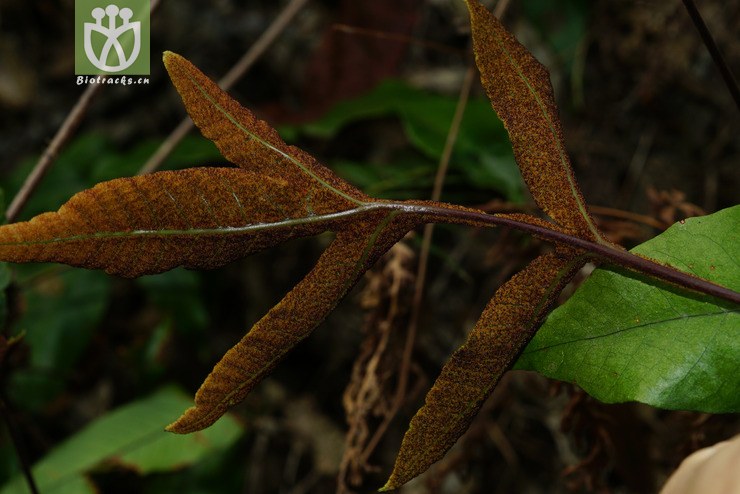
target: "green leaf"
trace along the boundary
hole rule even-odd
[[[558,3],[547,0],[529,0],[521,4],[522,12],[533,25],[543,40],[548,43],[558,58],[565,66],[567,72],[571,71],[576,59],[578,48],[587,34],[589,17],[592,7],[592,3],[585,0],[562,0]]]
[[[53,370],[65,370],[72,367],[86,346],[89,338],[103,314],[106,307],[110,285],[110,278],[99,272],[75,270],[53,267],[46,271],[42,271],[32,279],[22,283],[24,300],[27,309],[22,317],[15,325],[19,331],[26,331],[25,341],[32,347],[31,366]],[[17,266],[21,276],[32,271],[39,273],[39,266]]]
[[[25,308],[22,317],[13,324],[14,334],[25,333],[24,341],[30,348],[30,366],[11,374],[9,385],[14,402],[27,408],[37,409],[63,389],[70,370],[75,366],[87,347],[93,333],[104,314],[107,304],[111,281],[104,273],[55,267],[47,265],[24,265],[15,267],[19,281],[21,299]]]
[[[96,492],[89,487],[83,489],[84,474],[107,462],[133,469],[141,474],[168,471],[188,466],[232,444],[242,434],[242,429],[235,419],[228,416],[207,430],[187,436],[181,436],[165,433],[164,429],[172,415],[179,413],[190,401],[182,392],[168,387],[147,398],[124,406],[100,418],[53,450],[32,469],[41,493],[50,494]],[[24,481],[19,475],[1,490],[0,494],[27,493]]]
[[[341,128],[349,123],[392,115],[398,117],[411,144],[428,157],[436,161],[441,157],[447,133],[454,114],[457,102],[455,98],[431,93],[411,87],[402,82],[390,80],[381,84],[373,91],[356,99],[339,103],[326,115],[318,121],[301,127],[306,133],[326,138],[337,134]],[[481,98],[472,98],[467,105],[451,161],[452,168],[463,173],[469,182],[479,187],[491,188],[500,192],[513,201],[521,201],[523,197],[523,183],[514,159],[506,132],[501,122],[492,111],[488,100]]]
[[[149,302],[162,312],[166,317],[171,318],[176,329],[188,334],[192,334],[204,330],[208,322],[208,314],[203,301],[203,295],[201,291],[201,279],[198,273],[181,268],[177,268],[164,273],[142,277],[136,280],[137,284],[145,290]]]
[[[599,268],[568,302],[553,312],[521,356],[516,368],[534,370],[552,378],[576,383],[594,397],[608,403],[638,401],[662,408],[692,410],[713,413],[740,412],[740,313],[736,306],[655,282],[633,274]],[[634,253],[651,257],[679,269],[735,290],[740,288],[740,205],[706,217],[692,218],[675,225],[659,236],[635,248]]]

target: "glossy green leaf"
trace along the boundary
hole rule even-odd
[[[516,368],[534,370],[552,378],[576,383],[597,399],[606,402],[638,401],[662,408],[693,410],[713,413],[740,412],[740,311],[733,305],[644,279],[640,276],[608,269],[598,269],[568,302],[553,312],[521,356]],[[692,218],[675,225],[659,236],[635,248],[632,252],[653,258],[682,270],[735,290],[740,289],[740,205],[706,217]]]
[[[70,492],[83,493],[96,491],[83,487],[86,482],[84,475],[97,467],[110,463],[132,469],[141,474],[168,471],[188,466],[195,462],[229,446],[241,435],[242,429],[235,419],[227,416],[209,429],[186,436],[174,435],[163,431],[170,419],[190,403],[190,399],[180,391],[169,388],[160,391],[147,398],[124,406],[105,415],[54,449],[32,469],[41,492],[45,494],[60,494]],[[0,494],[27,493],[23,478],[17,477],[0,490]]]

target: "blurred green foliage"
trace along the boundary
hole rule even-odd
[[[82,359],[90,350],[96,331],[107,330],[102,324],[116,302],[115,285],[120,282],[102,272],[84,270],[49,264],[14,265],[12,274],[20,310],[10,323],[8,334],[22,335],[22,343],[28,355],[23,366],[4,377],[5,392],[19,413],[43,417],[53,403],[66,393],[82,365]],[[82,135],[68,145],[32,196],[21,217],[23,221],[43,212],[56,210],[75,193],[103,181],[134,174],[161,143],[155,140],[139,143],[126,151],[119,149],[105,136],[93,133]],[[133,282],[142,292],[145,304],[158,314],[161,322],[145,335],[138,351],[134,351],[137,367],[131,371],[141,391],[156,384],[163,375],[160,354],[174,332],[190,335],[204,332],[209,317],[202,301],[200,275],[180,268],[163,274],[141,278]],[[223,159],[211,142],[199,136],[188,136],[166,161],[163,168],[167,169],[223,163]],[[0,482],[19,471],[15,452],[6,440],[0,446]],[[17,191],[35,163],[35,158],[23,162],[4,182],[6,191]],[[11,271],[6,264],[0,264],[0,317],[4,322],[6,311],[6,288],[11,280]],[[64,488],[53,492],[91,492],[88,479],[77,476],[69,479]],[[172,420],[190,404],[190,400],[180,395],[176,405],[170,406],[167,420]],[[130,421],[128,430],[135,431],[138,418],[123,409],[121,420]],[[65,456],[71,459],[83,450],[68,450]],[[177,468],[193,462],[182,460]],[[160,433],[165,423],[156,425]]]
[[[154,139],[137,143],[127,150],[117,148],[110,139],[103,135],[95,133],[83,134],[70,142],[47,173],[23,210],[18,220],[22,221],[47,211],[55,211],[75,193],[91,187],[100,182],[135,175],[162,142]],[[199,135],[192,135],[185,138],[176,148],[163,164],[162,169],[172,169],[221,163],[225,162],[213,143]],[[37,161],[35,157],[24,161],[3,181],[5,190],[11,195],[19,189]]]
[[[529,0],[518,5],[524,16],[551,48],[560,63],[564,65],[567,73],[571,72],[578,54],[579,46],[586,36],[592,3],[587,0],[567,0],[556,2],[545,0]]]
[[[66,387],[69,375],[78,363],[80,356],[84,353],[109,301],[110,279],[103,273],[84,270],[75,270],[64,267],[40,265],[17,266],[18,285],[22,288],[23,298],[26,309],[13,325],[15,334],[24,332],[24,342],[30,349],[28,366],[11,374],[8,384],[8,392],[15,403],[24,408],[38,410],[45,405]]]
[[[363,163],[341,160],[336,167],[337,172],[368,193],[382,197],[406,198],[407,196],[429,198],[429,188],[419,188],[419,180],[429,187],[442,154],[458,100],[454,97],[430,93],[398,81],[389,80],[382,83],[371,92],[358,98],[342,102],[317,121],[293,129],[281,129],[286,136],[293,137],[296,132],[323,138],[337,137],[342,129],[354,123],[392,116],[400,121],[409,143],[422,155],[396,163]],[[523,199],[524,185],[514,159],[508,137],[502,123],[495,115],[488,100],[484,98],[473,98],[467,104],[450,163],[450,181],[469,192],[476,189],[489,189],[489,198],[493,198],[495,192],[509,200],[519,202]],[[408,193],[416,187],[419,193]]]
[[[164,427],[175,417],[191,404],[190,397],[177,389],[165,388],[148,397],[108,412],[53,449],[32,470],[41,492],[45,494],[82,494],[98,492],[91,481],[84,475],[94,470],[114,466],[133,470],[142,475],[182,469],[232,445],[242,433],[242,426],[229,414],[209,429],[188,435],[167,434],[163,432]],[[25,480],[19,476],[0,490],[0,494],[21,494],[26,492]]]

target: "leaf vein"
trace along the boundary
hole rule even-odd
[[[685,319],[689,319],[705,317],[713,317],[724,316],[736,313],[740,314],[740,308],[733,310],[722,310],[717,312],[694,314],[685,314],[679,317],[659,320],[622,328],[609,332],[596,335],[582,337],[575,339],[563,341],[553,344],[525,351],[524,354],[531,354],[549,350],[558,347],[575,343],[580,343],[611,337],[615,335],[629,331],[667,323],[676,322]]]
[[[298,167],[301,171],[320,184],[337,195],[357,205],[367,204],[335,188],[319,177],[306,165],[291,155],[273,145],[252,132],[244,126],[212,97],[189,73],[187,76],[191,82],[212,105],[219,111],[238,129],[263,146],[277,153],[285,158]]]

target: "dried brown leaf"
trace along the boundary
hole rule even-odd
[[[412,420],[403,440],[392,474],[382,490],[391,490],[399,487],[423,472],[446,453],[465,431],[504,373],[508,370],[537,330],[558,294],[584,262],[580,254],[570,251],[541,255],[497,290],[464,344],[452,355],[426,397],[425,403]]]
[[[347,424],[344,453],[340,464],[338,492],[351,492],[347,484],[359,487],[365,474],[374,468],[368,460],[374,448],[373,440],[375,436],[370,434],[378,420],[384,420],[394,413],[391,401],[393,393],[390,384],[400,357],[400,350],[397,339],[402,337],[408,309],[411,301],[414,276],[413,270],[415,258],[414,251],[402,241],[394,245],[365,277],[366,281],[361,294],[361,307],[367,311],[363,325],[364,338],[354,362],[350,379],[343,395],[343,402]]]
[[[598,242],[602,242],[602,237],[590,216],[574,176],[566,150],[548,71],[503,26],[500,21],[476,0],[466,0],[470,12],[474,52],[481,76],[481,80],[494,109],[503,122],[509,134],[516,159],[525,181],[538,206],[570,233]]]

